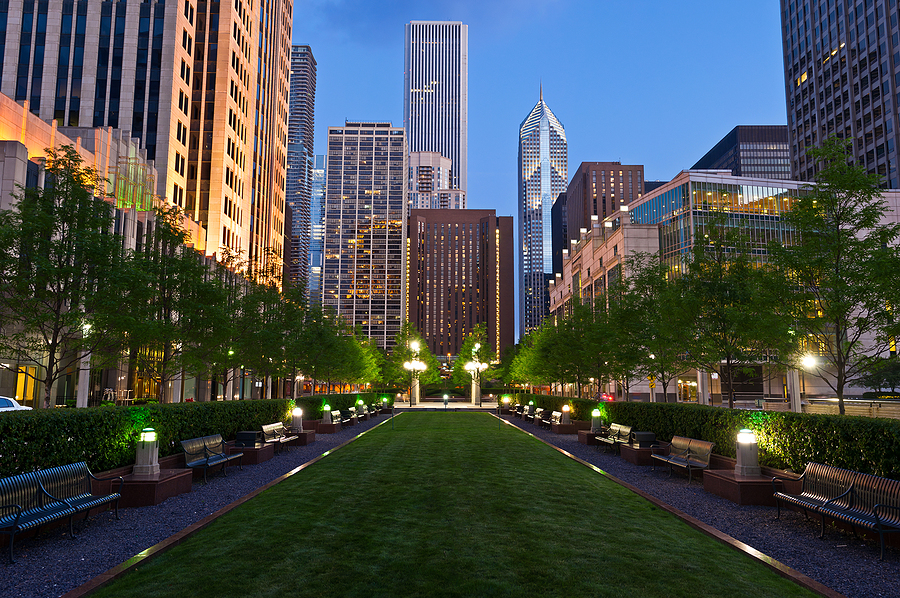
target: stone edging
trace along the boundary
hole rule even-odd
[[[650,502],[659,508],[668,512],[682,520],[691,527],[761,563],[773,571],[807,589],[827,598],[846,598],[844,595],[770,557],[758,550],[712,527],[645,492],[611,475],[600,468],[540,438],[509,421],[499,418],[504,423],[519,430],[552,448],[569,458],[591,469]]]
[[[142,564],[180,544],[197,532],[208,526],[218,518],[253,498],[268,489],[315,463],[337,450],[345,446],[371,431],[391,421],[392,416],[303,464],[213,513],[162,541],[141,552],[119,565],[95,577],[82,585],[67,592],[61,598],[83,598]]]

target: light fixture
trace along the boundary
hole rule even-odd
[[[808,370],[817,367],[817,361],[814,355],[806,354],[802,359],[802,366]]]
[[[757,440],[754,433],[748,429],[741,429],[737,436],[737,444],[736,449],[737,457],[737,461],[735,469],[735,475],[740,476],[754,477],[760,475],[760,469],[758,459],[758,447]]]
[[[144,428],[140,433],[136,451],[135,465],[132,470],[133,476],[151,476],[158,475],[160,470],[158,462],[158,439],[157,432],[152,428]]]

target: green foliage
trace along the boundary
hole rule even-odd
[[[385,404],[389,407],[393,406],[394,400],[393,395],[382,393],[344,393],[338,394],[306,396],[297,399],[296,404],[303,409],[303,420],[318,420],[323,418],[323,408],[326,404],[334,410],[348,409],[357,405],[358,400],[362,399],[366,405],[382,405],[382,398],[388,399]]]
[[[716,442],[714,453],[734,458],[737,432],[744,427],[755,432],[760,449],[760,464],[800,472],[811,461],[900,480],[900,420],[786,412],[738,410],[698,405],[631,402],[600,403],[605,421],[630,425],[636,430],[653,431],[659,440],[669,440],[676,435]]]
[[[126,287],[121,276],[123,269],[121,237],[109,233],[113,223],[111,205],[104,200],[106,181],[84,163],[74,147],[64,146],[58,150],[48,149],[44,168],[47,180],[45,187],[21,188],[16,192],[14,209],[0,211],[0,323],[3,329],[0,339],[0,349],[6,357],[20,361],[42,363],[45,367],[38,367],[35,382],[43,384],[44,406],[49,408],[52,385],[84,355],[88,355],[114,341],[106,324],[115,319],[117,291]]]
[[[419,374],[420,385],[435,384],[440,382],[440,364],[430,351],[426,342],[416,329],[414,324],[410,322],[404,322],[394,340],[394,346],[392,351],[382,363],[382,378],[385,383],[403,388],[406,393],[411,383],[411,374],[409,370],[405,369],[403,363],[418,359],[426,364],[427,369]],[[418,343],[419,351],[414,351],[411,347],[414,343]]]
[[[492,346],[488,341],[487,329],[486,324],[482,323],[475,326],[464,338],[457,357],[452,366],[452,382],[459,386],[470,384],[472,380],[472,374],[465,369],[466,364],[476,360],[484,364],[491,364],[495,359],[495,352]],[[494,369],[488,368],[479,374],[480,380],[488,380],[495,376]]]
[[[570,405],[570,419],[580,421],[591,421],[592,417],[591,412],[598,407],[598,402],[590,399],[568,398],[549,395],[541,395],[526,393],[509,394],[511,400],[509,404],[514,405],[518,404],[527,405],[532,401],[536,408],[541,408],[552,411],[562,411],[562,406],[566,404]]]
[[[135,456],[135,443],[141,429],[152,426],[158,433],[160,457],[181,452],[180,440],[219,433],[226,439],[234,438],[237,431],[258,429],[264,424],[280,421],[290,422],[291,400],[272,400],[209,402],[169,404],[152,403],[143,406],[121,407],[112,406],[93,409],[55,409],[4,413],[0,420],[0,477],[85,460],[93,471],[102,471],[133,464]]]
[[[844,413],[844,388],[869,371],[873,362],[887,352],[900,329],[893,312],[900,303],[900,287],[897,283],[897,273],[900,269],[900,250],[896,244],[900,234],[900,223],[883,221],[888,207],[880,192],[880,177],[867,172],[865,165],[852,161],[851,141],[830,137],[818,148],[809,149],[809,154],[817,163],[816,183],[809,186],[783,218],[800,233],[795,243],[770,248],[773,258],[796,278],[796,284],[791,295],[784,297],[802,312],[798,325],[803,337],[810,339],[810,350],[819,354],[821,366],[809,372],[827,383],[839,398],[840,414]]]

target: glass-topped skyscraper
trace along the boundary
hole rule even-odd
[[[449,188],[467,190],[467,124],[468,26],[460,22],[428,21],[413,21],[405,25],[404,101],[404,121],[410,152],[436,152],[453,162]]]
[[[567,143],[564,127],[544,102],[542,91],[539,100],[519,128],[519,157],[518,178],[520,261],[520,336],[538,327],[547,315],[549,307],[548,283],[553,275],[552,254],[551,210],[554,201],[560,193],[565,191],[568,183],[567,158]]]
[[[288,270],[290,285],[308,284],[310,256],[311,208],[311,194],[313,159],[314,118],[316,79],[316,62],[309,45],[293,45],[291,51],[291,70],[289,104],[287,166],[286,180],[287,200],[291,213],[291,230],[285,233],[290,235],[291,258]]]

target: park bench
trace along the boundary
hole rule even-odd
[[[530,422],[534,423],[535,408],[533,405],[529,405],[525,407],[522,416],[522,420],[532,421]]]
[[[539,426],[545,412],[544,408],[532,408],[532,413],[526,412],[525,417],[531,420],[532,423]]]
[[[559,423],[559,418],[555,417],[558,412],[548,410],[544,410],[541,416],[539,424],[542,428],[552,429],[552,423]]]
[[[340,421],[343,426],[351,426],[356,424],[357,422],[355,411],[355,407],[351,409],[340,409]]]
[[[265,443],[274,445],[278,452],[289,443],[299,438],[299,436],[288,434],[283,422],[275,422],[277,423],[261,425]]]
[[[185,453],[185,462],[187,467],[193,469],[203,469],[204,483],[207,483],[207,469],[222,464],[223,476],[227,476],[226,469],[230,461],[237,460],[240,468],[242,469],[242,462],[243,452],[227,454],[227,446],[220,434],[179,441]]]
[[[688,481],[690,485],[693,470],[701,471],[708,469],[714,443],[706,441],[678,436],[674,436],[668,448],[668,454],[662,453],[663,447],[658,444],[651,447],[652,453],[652,459],[668,464],[670,477],[675,466],[688,470]]]
[[[516,405],[513,411],[513,416],[517,418],[521,418],[523,417],[524,409],[524,405]]]
[[[343,416],[343,411],[339,410],[332,410],[331,415],[332,423],[337,423],[347,426],[351,425],[351,422],[349,418],[349,413],[346,421]]]
[[[781,501],[802,508],[807,518],[809,510],[822,516],[820,537],[824,537],[826,517],[851,525],[855,534],[858,527],[878,533],[881,550],[880,559],[884,559],[884,534],[900,532],[900,481],[816,463],[809,462],[798,480],[801,484],[801,494],[795,495],[778,490],[777,484],[785,479],[773,477],[773,487],[779,518]]]
[[[616,453],[620,455],[620,445],[629,443],[631,438],[632,427],[614,423],[612,423],[604,434],[596,436],[598,447],[603,446],[606,450],[615,449]]]
[[[74,516],[85,511],[85,521],[91,509],[114,503],[116,516],[118,520],[118,503],[123,482],[123,477],[98,478],[91,473],[85,461],[16,475],[0,480],[0,532],[9,535],[9,563],[14,562],[13,549],[15,536],[18,532],[34,528],[39,528],[45,524],[69,517],[69,535],[75,537],[73,524]],[[92,481],[104,482],[119,480],[118,492],[96,495],[91,492]]]

